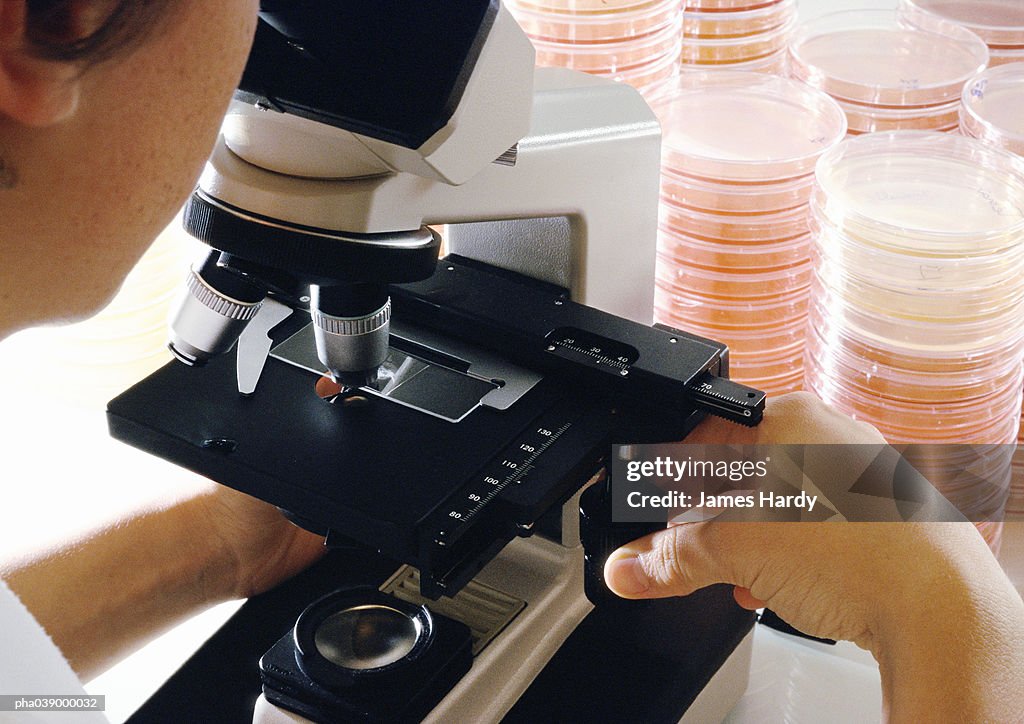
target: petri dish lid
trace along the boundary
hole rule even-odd
[[[938,132],[898,131],[870,134],[846,140],[823,155],[817,164],[815,189],[811,199],[818,213],[848,236],[882,248],[899,249],[920,255],[975,255],[1002,249],[1018,248],[1024,236],[1024,161],[1011,153],[972,138]]]
[[[685,73],[649,100],[663,127],[663,164],[678,173],[725,181],[752,182],[779,181],[810,173],[820,155],[844,138],[847,127],[845,114],[835,101],[819,91],[793,80],[752,72],[712,71]]]
[[[790,71],[794,76],[843,100],[889,106],[933,105],[958,99],[964,82],[985,68],[989,58],[987,47],[978,37],[957,24],[936,18],[930,21],[927,29],[914,25],[894,12],[886,10],[871,10],[833,13],[799,25],[790,44]]]
[[[1024,62],[990,68],[974,78],[964,86],[961,111],[961,126],[967,134],[993,143],[1020,155],[1024,155]]]
[[[991,46],[1007,46],[1024,45],[1024,4],[1018,0],[903,0],[903,8],[911,13],[915,11],[921,14],[935,16],[960,24],[974,33]]]

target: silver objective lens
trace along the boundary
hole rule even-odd
[[[263,302],[242,302],[226,296],[212,287],[193,268],[186,281],[186,288],[170,321],[170,339],[169,348],[178,359],[190,365],[202,364],[211,358],[230,350],[250,320],[258,313]]]
[[[391,311],[391,301],[388,297],[382,306],[368,314],[351,317],[344,317],[327,314],[315,307],[311,309],[318,357],[340,384],[356,387],[372,384],[376,381],[377,370],[387,357]]]

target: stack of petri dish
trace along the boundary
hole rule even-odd
[[[813,170],[818,157],[845,136],[846,120],[839,106],[826,95],[790,79],[753,72],[686,72],[650,100],[664,130],[655,316],[660,322],[724,342],[730,346],[730,376],[773,394],[793,391],[802,387],[804,338],[811,271],[807,205],[813,182]]]
[[[536,51],[536,63],[540,66],[569,68],[625,82],[643,91],[677,74],[681,46],[682,10],[680,0],[506,0],[506,5],[531,40]]]
[[[988,45],[990,52],[990,65],[994,66],[1017,62],[1024,62],[1024,4],[1019,0],[902,0],[901,9],[914,20],[921,19],[941,18],[961,25],[974,33]]]
[[[787,61],[786,48],[797,18],[797,0],[684,0],[682,62],[684,69],[708,70],[714,68],[785,75]]]
[[[810,203],[814,265],[806,357],[806,388],[846,413],[875,425],[890,443],[942,444],[948,478],[932,479],[958,507],[976,521],[991,545],[997,546],[1009,482],[1010,454],[1018,438],[1024,362],[1024,161],[1000,149],[960,135],[922,132],[877,133],[847,140],[821,158]],[[977,460],[985,445],[995,450],[982,456],[985,484],[964,484],[961,456]]]
[[[802,24],[795,31],[789,49],[790,75],[832,95],[846,111],[851,135],[898,130],[956,131],[959,124],[960,93],[965,82],[984,68],[988,61],[988,49],[976,35],[951,22],[931,16],[916,24],[902,13],[885,9],[832,13]]]
[[[979,74],[964,86],[961,113],[961,131],[965,135],[983,140],[1024,157],[1024,62],[993,67]],[[1024,454],[1018,453],[1014,466],[1014,474],[1006,513],[1024,516]],[[1024,445],[1024,418],[1018,434],[1018,445]]]

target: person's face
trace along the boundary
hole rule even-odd
[[[92,67],[78,79],[78,104],[68,116],[42,127],[31,127],[9,117],[0,117],[0,158],[18,182],[0,193],[0,334],[43,321],[77,318],[98,310],[115,292],[125,275],[185,201],[214,143],[219,126],[249,52],[259,0],[176,0],[161,26],[130,53]]]

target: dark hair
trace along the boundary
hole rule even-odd
[[[134,47],[151,31],[173,0],[27,0],[27,38],[33,52],[39,57],[50,60],[81,63],[88,65],[100,62]]]

